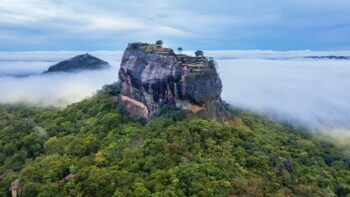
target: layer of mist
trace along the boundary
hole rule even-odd
[[[349,56],[350,52],[323,52],[301,51],[280,52],[276,51],[207,51],[207,55],[216,58],[219,64],[219,71],[224,87],[222,96],[224,100],[235,107],[246,109],[268,115],[275,118],[312,129],[344,133],[349,133],[350,127],[350,60],[305,59],[306,56]],[[62,52],[0,52],[0,103],[7,103],[28,102],[43,105],[53,105],[62,107],[90,96],[104,85],[112,83],[118,80],[118,70],[122,54],[122,51],[108,51],[88,52],[93,55],[107,61],[112,65],[111,69],[96,71],[87,71],[69,74],[63,73],[44,75],[39,74],[57,62],[86,52]],[[26,77],[17,77],[22,75],[31,75]]]
[[[219,71],[223,81],[224,90],[222,96],[224,100],[236,107],[247,109],[257,112],[263,113],[285,121],[314,129],[331,130],[336,130],[342,133],[350,128],[350,96],[349,92],[350,82],[350,61],[320,60],[277,60],[255,59],[239,59],[235,60],[219,60]]]
[[[117,81],[119,64],[121,56],[121,52],[109,51],[104,51],[88,52],[93,55],[111,63],[111,68],[102,70],[92,71],[85,71],[74,73],[52,73],[48,75],[42,75],[42,72],[58,62],[86,52],[82,52],[76,51],[72,52],[68,51],[61,51],[57,52],[0,52],[0,103],[17,103],[21,102],[37,104],[48,106],[48,105],[63,107],[71,103],[79,101],[87,97],[92,95],[104,85]]]
[[[98,71],[87,71],[76,73],[61,73],[41,75],[36,75],[25,77],[0,77],[0,90],[2,93],[0,97],[0,103],[17,103],[21,102],[38,104],[46,106],[52,105],[54,106],[63,107],[71,103],[79,101],[91,95],[98,90],[105,84],[110,84],[116,81],[117,74],[114,74],[118,71],[114,69],[106,69]]]

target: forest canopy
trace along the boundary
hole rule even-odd
[[[17,179],[21,182],[22,196],[211,196],[248,195],[261,196],[265,195],[282,196],[294,195],[299,196],[345,196],[350,194],[350,158],[348,154],[349,146],[340,146],[289,126],[252,113],[238,110],[228,109],[232,117],[224,124],[181,111],[172,111],[163,106],[158,116],[147,122],[128,118],[119,106],[117,97],[120,92],[116,83],[105,87],[94,96],[62,109],[32,106],[24,104],[0,106],[0,196],[8,196],[11,183]]]

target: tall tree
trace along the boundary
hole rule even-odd
[[[200,50],[196,50],[198,51],[195,51],[195,56],[198,57],[203,57],[204,56],[204,52]]]
[[[157,40],[155,43],[156,46],[158,47],[162,47],[163,43],[163,41],[161,40]]]

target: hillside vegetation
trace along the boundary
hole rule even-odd
[[[25,105],[1,105],[0,113],[0,196],[9,196],[9,187],[12,181],[19,178],[22,188],[22,196],[230,196],[346,196],[350,194],[350,159],[344,150],[329,142],[317,140],[310,135],[264,117],[243,111],[231,110],[232,119],[223,124],[215,121],[203,119],[181,111],[170,111],[163,107],[159,116],[146,123],[142,121],[127,118],[119,107],[116,97],[120,92],[115,84],[105,87],[95,96],[69,106],[62,110],[53,108],[43,108]]]

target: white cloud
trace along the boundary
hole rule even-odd
[[[27,102],[36,104],[47,105],[64,106],[71,103],[79,101],[91,95],[102,87],[103,85],[112,83],[116,81],[120,58],[123,52],[119,51],[100,51],[90,52],[91,54],[109,62],[113,68],[99,71],[88,71],[75,74],[69,74],[61,73],[46,75],[41,75],[47,68],[57,62],[85,52],[78,52],[62,51],[60,52],[0,52],[0,90],[2,93],[0,96],[0,103],[8,103]],[[29,77],[12,77],[12,75],[21,75],[23,74],[34,74]]]
[[[0,0],[0,42],[5,43],[1,48],[36,48],[35,46],[43,48],[83,49],[84,43],[91,43],[90,49],[96,48],[104,49],[105,45],[109,48],[122,48],[123,41],[161,39],[166,41],[194,47],[205,45],[209,48],[219,48],[223,46],[227,48],[304,48],[308,46],[342,47],[347,46],[346,33],[350,31],[347,24],[350,19],[348,13],[350,3],[344,0],[306,1],[297,0],[293,1],[258,0],[248,1],[234,1],[224,0],[203,2],[198,0],[191,1],[181,0],[147,0],[143,1],[131,0],[125,1],[101,0],[97,1],[75,0]],[[36,43],[20,41],[21,37],[36,37]],[[10,32],[14,36],[8,37],[6,32]],[[59,42],[63,46],[57,46]]]
[[[167,26],[162,26],[158,27],[155,27],[153,30],[153,31],[155,35],[159,34],[161,35],[178,36],[193,36],[193,34],[189,32],[184,31],[173,27]]]
[[[145,26],[135,21],[130,20],[121,18],[113,19],[115,18],[99,17],[93,17],[91,18],[86,18],[89,24],[87,24],[87,29],[94,30],[112,30],[139,29]]]
[[[70,103],[77,102],[91,95],[96,91],[100,89],[103,85],[112,83],[116,81],[115,70],[103,70],[101,71],[92,71],[82,72],[78,74],[64,74],[40,75],[22,78],[4,77],[0,77],[0,90],[3,92],[0,98],[0,102],[5,103],[27,102],[36,104],[47,105],[65,106]]]
[[[22,25],[22,27],[31,26],[31,28],[41,28],[50,26],[59,30],[64,30],[63,34],[67,34],[67,32],[75,33],[92,32],[112,31],[116,32],[126,30],[136,30],[141,31],[145,34],[155,34],[175,36],[187,36],[192,34],[178,28],[172,27],[158,20],[157,17],[146,22],[147,18],[142,18],[146,13],[142,9],[138,14],[132,9],[129,10],[121,7],[117,7],[121,4],[113,4],[112,2],[104,1],[106,7],[110,4],[115,8],[109,11],[110,8],[100,9],[99,5],[91,6],[91,2],[79,1],[59,1],[37,0],[0,0],[0,7],[2,11],[0,14],[0,21],[15,25]],[[147,13],[150,17],[154,17],[158,12],[157,8],[151,12]],[[134,7],[132,3],[123,4],[127,6]],[[148,10],[147,5],[143,9]]]
[[[219,64],[219,72],[224,86],[222,96],[224,100],[234,106],[266,114],[279,119],[314,129],[320,129],[337,134],[344,132],[350,132],[350,95],[347,90],[350,85],[350,61],[342,60],[323,60],[303,59],[304,56],[339,55],[350,56],[350,51],[336,52],[291,51],[287,52],[275,51],[206,51],[205,54],[216,58]],[[118,69],[123,51],[98,51],[89,53],[109,62],[114,66],[111,70],[85,72],[76,74],[37,75],[26,78],[0,77],[0,102],[17,102],[24,101],[38,103],[46,105],[57,105],[61,106],[78,101],[92,94],[104,85],[118,80]],[[85,52],[76,52],[62,51],[60,52],[0,52],[0,74],[40,73],[56,62]]]
[[[282,59],[274,60],[249,58],[251,59],[219,60],[219,69],[223,82],[223,99],[234,106],[266,114],[285,121],[314,129],[322,129],[350,130],[350,105],[349,101],[350,97],[347,90],[350,84],[350,61],[319,60],[291,59],[293,60]],[[308,56],[311,52],[304,54]]]

